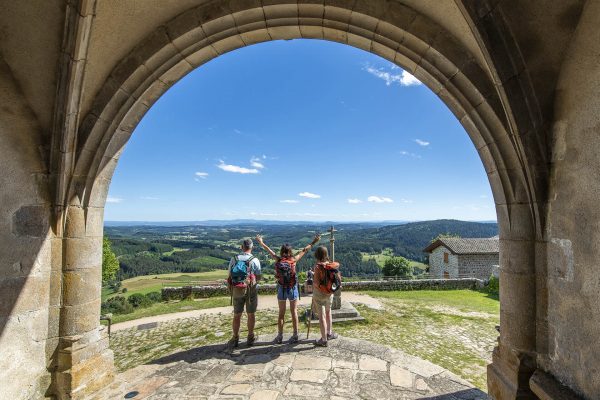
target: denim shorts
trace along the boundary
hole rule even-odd
[[[298,300],[299,296],[298,290],[298,286],[296,285],[295,285],[291,288],[284,288],[280,285],[277,285],[277,296],[278,300],[283,301],[288,300],[292,301],[293,300]]]

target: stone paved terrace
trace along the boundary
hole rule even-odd
[[[256,345],[250,348],[241,343],[238,349],[229,352],[223,344],[207,346],[173,354],[119,374],[116,383],[95,399],[123,399],[127,393],[139,392],[133,399],[196,399],[235,399],[268,400],[303,399],[314,398],[335,400],[354,399],[414,399],[465,400],[488,399],[487,395],[467,382],[439,366],[388,347],[361,340],[342,338],[330,341],[328,348],[315,348],[312,337],[295,345],[274,345],[260,337]]]

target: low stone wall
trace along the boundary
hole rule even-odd
[[[374,290],[384,290],[388,291],[401,290],[446,290],[469,289],[482,289],[485,283],[481,280],[473,278],[466,278],[464,279],[434,279],[412,280],[367,281],[343,282],[343,289],[349,291]],[[162,296],[163,300],[179,300],[189,298],[205,298],[221,296],[229,296],[229,292],[227,286],[224,285],[220,286],[196,286],[174,287],[166,287],[162,289]],[[259,294],[276,294],[277,288],[276,284],[260,284],[258,287]]]

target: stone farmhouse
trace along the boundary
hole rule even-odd
[[[466,276],[481,279],[488,279],[492,273],[493,267],[499,265],[499,237],[491,238],[442,238],[435,241],[425,248],[423,251],[429,253],[429,258],[430,274],[437,277],[452,278],[464,277]]]

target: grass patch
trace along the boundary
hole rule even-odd
[[[190,250],[186,248],[182,248],[174,247],[173,250],[167,252],[163,252],[162,255],[165,256],[170,256],[174,254],[172,253],[179,252],[188,251]]]
[[[392,249],[384,249],[381,253],[375,254],[368,253],[362,252],[362,261],[367,261],[370,259],[374,259],[377,264],[381,267],[384,267],[385,261],[392,257],[393,253]],[[409,260],[410,265],[414,268],[418,268],[424,270],[428,267],[426,264],[413,260]]]
[[[113,315],[112,323],[118,323],[133,320],[141,318],[159,315],[212,308],[219,307],[229,306],[230,302],[230,297],[214,297],[216,298],[211,298],[195,300],[188,300],[173,302],[166,302],[156,303],[146,308],[140,308],[129,314]]]

